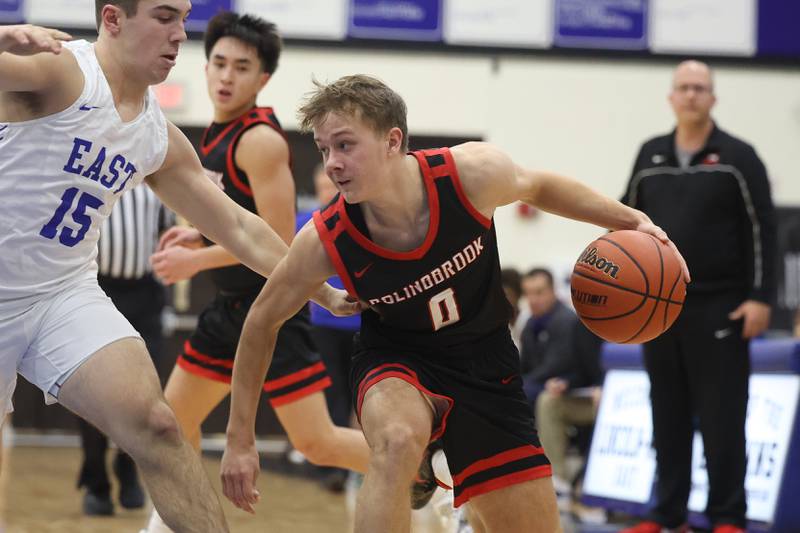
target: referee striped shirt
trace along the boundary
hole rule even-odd
[[[139,279],[151,273],[149,258],[156,248],[160,231],[174,224],[174,214],[163,206],[159,199],[145,183],[123,194],[108,217],[103,223],[98,244],[98,255],[99,275],[107,278],[129,280]]]

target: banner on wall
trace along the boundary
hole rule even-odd
[[[233,0],[192,0],[192,9],[186,21],[186,31],[201,32],[205,31],[209,20],[221,10],[230,11],[233,9]]]
[[[61,28],[81,28],[96,29],[95,12],[95,0],[26,0],[24,4],[25,10],[25,21],[34,24],[50,26]]]
[[[758,54],[763,55],[792,56],[800,56],[800,31],[798,31],[798,21],[800,21],[800,3],[783,0],[759,0],[758,9]]]
[[[234,7],[236,11],[243,14],[248,13],[256,15],[276,24],[283,37],[295,38],[329,40],[341,40],[346,37],[348,9],[347,0],[235,0]]]
[[[350,0],[350,17],[348,33],[351,37],[362,38],[410,40],[413,41],[440,41],[442,37],[442,0]]]
[[[449,44],[530,48],[548,48],[552,43],[552,12],[553,0],[495,0],[490,3],[483,0],[445,1],[444,32],[444,40]]]
[[[649,34],[650,48],[654,53],[723,55],[738,56],[753,56],[756,51],[757,8],[755,0],[651,0]]]
[[[583,492],[590,497],[630,502],[644,506],[649,502],[656,469],[655,456],[651,446],[652,422],[649,398],[649,382],[646,372],[639,370],[609,370],[603,388],[603,397],[596,421]],[[750,379],[746,431],[748,460],[745,484],[748,508],[747,516],[750,520],[768,522],[773,520],[783,477],[800,391],[800,376],[784,374],[753,374]],[[707,501],[708,483],[701,437],[696,433],[694,440],[692,474],[692,489],[688,506],[691,511],[703,512]]]
[[[645,49],[647,45],[647,36],[646,32],[648,0],[555,0],[555,44],[559,46],[604,49]]]
[[[18,23],[24,21],[23,4],[23,0],[0,0],[0,22],[5,23]]]

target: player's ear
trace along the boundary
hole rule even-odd
[[[106,4],[102,9],[101,13],[100,24],[101,28],[104,28],[113,35],[119,34],[121,27],[121,19],[123,15],[122,9],[118,6],[110,4]]]
[[[400,128],[396,127],[392,127],[389,131],[387,135],[387,139],[388,149],[389,152],[399,152],[402,150],[403,142],[403,134]]]
[[[259,77],[259,91],[264,88],[264,87],[271,78],[271,74],[267,72],[262,72],[260,76]]]

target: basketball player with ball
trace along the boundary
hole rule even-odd
[[[232,401],[222,473],[224,492],[239,507],[249,508],[259,499],[254,484],[259,464],[254,444],[254,423],[260,392],[281,323],[291,317],[325,279],[338,273],[351,296],[370,305],[364,312],[351,374],[354,404],[372,453],[356,509],[355,532],[408,533],[410,520],[408,488],[431,440],[441,438],[453,480],[456,507],[469,501],[473,516],[485,527],[478,530],[552,533],[560,530],[551,470],[536,433],[533,416],[522,389],[518,352],[509,333],[510,306],[503,292],[493,216],[496,208],[519,200],[553,213],[614,230],[635,230],[668,246],[682,262],[668,236],[643,213],[597,193],[580,182],[549,172],[522,168],[497,147],[482,142],[408,153],[406,106],[399,94],[374,77],[356,75],[317,85],[300,110],[301,125],[313,133],[328,175],[340,193],[301,230],[248,313],[234,365]]]

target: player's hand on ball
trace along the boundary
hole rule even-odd
[[[237,507],[251,514],[255,513],[254,505],[260,500],[260,494],[256,487],[256,481],[260,471],[259,456],[254,444],[247,446],[234,445],[229,441],[224,452],[221,465],[221,480],[224,495]]]
[[[661,228],[648,219],[648,220],[639,224],[635,230],[650,234],[657,238],[671,249],[676,255],[680,264],[683,273],[684,281],[688,284],[691,280],[690,273],[687,264],[682,255],[673,242],[669,238],[666,232]]]
[[[59,30],[27,24],[15,25],[0,26],[0,50],[16,55],[32,55],[43,52],[59,54],[62,48],[62,41],[67,41],[73,39],[70,35]]]

